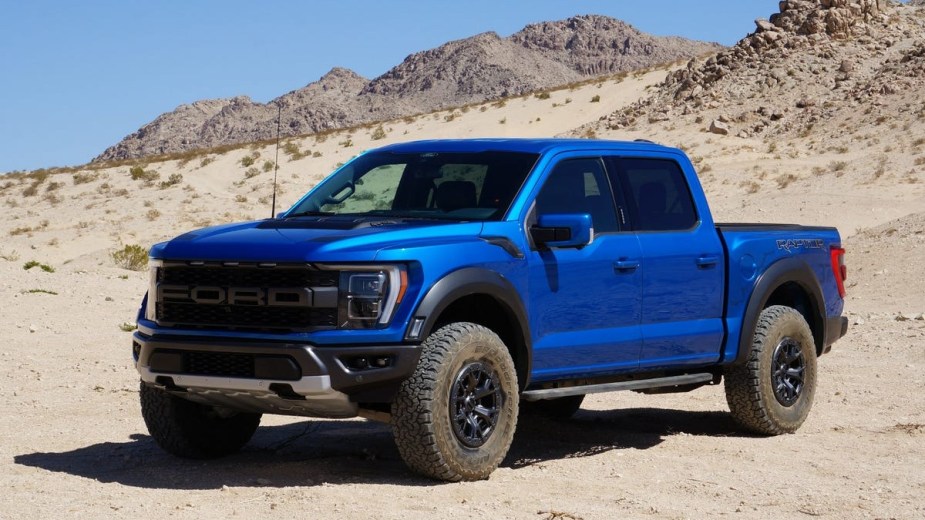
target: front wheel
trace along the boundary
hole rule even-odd
[[[803,424],[813,404],[817,372],[815,343],[810,328],[802,315],[792,308],[784,306],[770,306],[760,314],[747,362],[741,365],[728,367],[725,372],[725,390],[728,404],[735,420],[745,428],[753,432],[766,435],[775,435],[794,432]]]
[[[454,323],[442,327],[424,341],[420,360],[414,374],[402,384],[392,405],[392,426],[396,444],[402,458],[411,469],[426,476],[447,481],[478,480],[487,478],[505,457],[512,442],[517,420],[519,399],[515,367],[506,347],[496,334],[483,326],[471,323]]]
[[[261,418],[260,413],[247,413],[221,409],[193,402],[176,396],[141,382],[140,398],[143,417],[150,434],[161,448],[174,455],[185,458],[202,459],[216,458],[236,452],[248,442],[258,428]]]

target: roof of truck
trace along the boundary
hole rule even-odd
[[[497,151],[505,151],[531,153],[544,153],[554,150],[636,150],[640,151],[651,150],[665,151],[670,148],[647,141],[620,141],[589,139],[541,138],[481,138],[479,139],[444,139],[415,141],[388,145],[378,149],[380,151],[403,153],[439,152],[446,153]]]

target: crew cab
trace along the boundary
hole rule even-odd
[[[648,142],[550,139],[425,140],[392,145],[360,154],[317,185],[288,210],[273,218],[194,230],[151,248],[150,286],[138,315],[132,355],[141,378],[140,402],[148,430],[163,449],[181,457],[206,458],[231,454],[249,441],[264,413],[329,418],[365,417],[390,422],[400,455],[411,469],[434,478],[453,481],[487,478],[507,454],[521,412],[567,418],[578,410],[585,394],[610,391],[677,392],[723,383],[732,415],[745,430],[770,435],[796,431],[810,412],[818,376],[817,359],[846,333],[844,251],[835,228],[769,224],[715,224],[692,164],[682,151]]]

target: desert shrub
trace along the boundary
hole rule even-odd
[[[255,167],[249,167],[245,172],[245,178],[248,179],[252,178],[258,175],[259,175],[260,171]]]
[[[89,172],[85,173],[75,173],[72,178],[74,185],[85,184],[93,181],[99,178],[99,173],[97,172],[92,173]]]
[[[8,232],[10,236],[15,236],[27,233],[34,231],[35,230],[31,227],[19,227],[12,229]]]
[[[135,324],[130,323],[126,322],[124,322],[118,326],[123,332],[131,332],[137,329],[137,325]]]
[[[593,103],[600,102],[601,98],[600,95],[595,95],[591,98],[591,102]]]
[[[550,93],[548,92],[541,92],[534,95],[535,99],[545,100],[550,98]]]
[[[213,162],[214,162],[214,158],[210,157],[204,157],[200,162],[200,168],[204,167]]]
[[[502,125],[507,123],[507,117],[503,118],[498,121],[500,125],[501,123]]]
[[[50,174],[48,170],[44,169],[40,169],[34,171],[25,177],[31,179],[37,184],[41,184],[47,179]]]
[[[353,146],[353,141],[349,138],[345,139],[345,140],[338,143],[341,147],[348,148]]]
[[[250,155],[243,157],[240,161],[241,165],[245,167],[249,167],[253,165],[255,163],[256,159]]]
[[[23,292],[26,294],[39,294],[58,295],[58,292],[42,289],[30,289]]]
[[[29,270],[35,267],[39,267],[42,271],[46,272],[51,273],[55,272],[55,269],[49,265],[32,260],[25,263],[23,267],[24,270]]]
[[[38,190],[38,183],[33,183],[33,184],[26,188],[22,191],[23,196],[28,197],[34,196],[37,194]]]
[[[159,210],[155,209],[150,209],[146,214],[147,217],[149,221],[151,221],[155,220],[160,217],[161,214]]]
[[[239,203],[245,203],[247,202],[247,198],[246,196],[242,194],[238,194],[235,198],[235,201]]]
[[[176,173],[170,175],[166,181],[162,181],[159,185],[160,189],[165,189],[178,184],[182,182],[183,178],[182,174]]]
[[[139,180],[147,182],[153,182],[158,179],[159,179],[160,175],[156,170],[145,170],[143,166],[137,165],[130,168],[129,172],[132,180]]]
[[[125,269],[136,271],[142,271],[147,268],[148,260],[148,251],[140,245],[132,244],[126,244],[123,248],[112,253],[111,256],[116,265]]]
[[[845,161],[834,161],[828,165],[830,169],[835,172],[841,172],[847,169],[849,163]]]
[[[798,177],[791,173],[786,174],[782,174],[774,180],[777,182],[778,188],[782,189],[785,188],[794,181],[798,179]]]
[[[268,160],[263,162],[262,168],[263,172],[269,172],[273,170],[275,166],[275,162],[273,161]]]
[[[372,140],[380,140],[385,138],[388,135],[382,125],[379,125],[373,132],[370,136]]]

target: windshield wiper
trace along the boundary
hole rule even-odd
[[[313,211],[303,211],[287,215],[285,218],[290,218],[308,216],[333,216],[337,214],[335,212]]]

